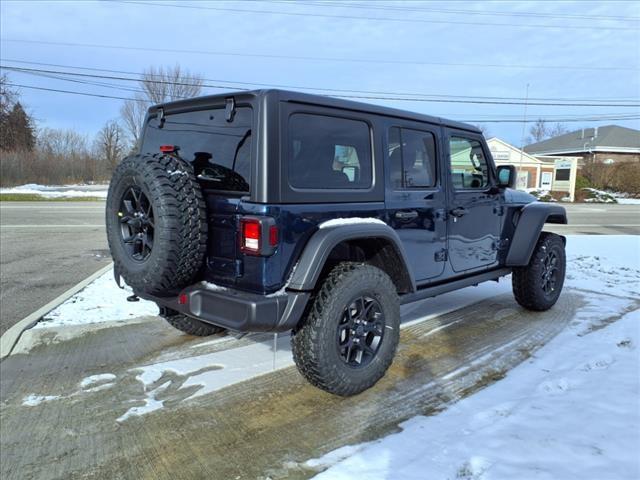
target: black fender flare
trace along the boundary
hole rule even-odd
[[[350,240],[373,239],[379,239],[388,242],[394,249],[396,254],[402,263],[405,277],[410,283],[411,293],[416,290],[415,279],[401,241],[396,232],[386,224],[373,223],[358,223],[332,226],[318,229],[311,237],[307,243],[299,259],[288,283],[288,289],[305,291],[314,290],[326,261],[334,247],[342,242]]]
[[[539,202],[534,202],[524,206],[520,211],[514,233],[506,259],[506,266],[525,266],[528,264],[543,227],[545,223],[568,224],[565,210],[563,206]]]

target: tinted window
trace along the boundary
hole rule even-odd
[[[251,124],[252,110],[248,107],[237,108],[232,122],[226,122],[224,109],[214,109],[166,115],[162,125],[158,118],[151,118],[146,127],[141,149],[141,153],[158,153],[160,145],[177,145],[179,149],[178,154],[183,158],[194,163],[196,172],[207,188],[245,192],[249,192],[251,167]]]
[[[432,133],[394,127],[389,130],[389,159],[391,167],[391,183],[394,189],[407,188],[422,188],[435,186],[435,164],[436,160],[435,149],[435,138]]]
[[[369,188],[372,182],[372,172],[371,149],[369,127],[366,122],[327,116],[297,113],[289,117],[289,183],[295,188],[322,189],[340,189]]]
[[[485,188],[489,185],[488,170],[488,165],[479,141],[462,137],[452,136],[450,139],[450,155],[452,182],[456,189],[478,189]]]

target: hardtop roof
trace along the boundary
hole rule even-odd
[[[160,106],[168,113],[172,110],[180,110],[192,107],[220,106],[228,97],[234,97],[237,103],[244,101],[250,101],[261,98],[275,98],[281,101],[291,102],[342,109],[372,114],[406,119],[435,124],[470,131],[476,133],[482,133],[476,126],[444,118],[378,105],[354,101],[342,98],[277,89],[259,89],[257,90],[236,91],[181,100],[155,105],[149,109],[149,113],[154,114]]]

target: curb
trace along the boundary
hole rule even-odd
[[[10,355],[13,349],[23,332],[32,327],[45,315],[52,310],[83,289],[89,284],[113,268],[113,263],[110,263],[72,287],[45,305],[18,322],[6,331],[0,338],[0,360]]]

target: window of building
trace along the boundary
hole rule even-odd
[[[569,181],[570,179],[570,174],[571,170],[569,169],[557,169],[555,173],[555,180],[558,181]]]
[[[289,159],[288,164],[289,182],[292,187],[307,189],[352,189],[369,188],[372,183],[372,162],[370,132],[368,124],[363,121],[313,114],[295,113],[289,119]]]
[[[452,181],[455,189],[481,189],[486,188],[489,184],[489,172],[488,164],[479,141],[458,136],[451,136],[449,140],[450,150],[450,158]]]
[[[415,188],[427,188],[435,186],[436,182],[435,167],[436,161],[435,138],[432,133],[409,129],[394,127],[389,130],[388,156],[391,172],[391,184],[394,189]]]

